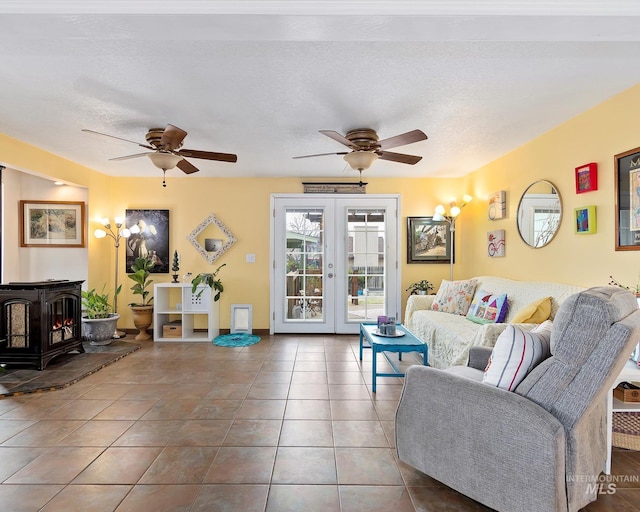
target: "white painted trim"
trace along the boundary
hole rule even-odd
[[[396,15],[400,16],[415,15],[445,16],[454,15],[488,15],[599,16],[635,16],[640,14],[640,4],[634,0],[554,0],[400,0],[391,2],[386,0],[239,0],[161,0],[71,0],[52,2],[48,0],[5,0],[0,5],[0,13],[57,14],[231,14],[288,15]]]

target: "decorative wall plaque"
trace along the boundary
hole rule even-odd
[[[310,193],[325,194],[329,193],[340,194],[366,194],[366,183],[360,182],[353,183],[337,182],[303,182],[304,193]]]

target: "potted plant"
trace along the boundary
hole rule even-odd
[[[150,339],[152,335],[146,331],[151,325],[153,317],[153,312],[152,297],[148,297],[150,293],[149,287],[153,281],[150,277],[154,262],[150,258],[144,257],[137,257],[131,268],[133,272],[127,275],[135,283],[131,288],[134,295],[140,295],[142,298],[141,302],[129,304],[133,313],[134,325],[139,331],[135,338],[136,340],[141,341]]]
[[[117,326],[118,314],[112,312],[112,307],[109,301],[109,294],[104,292],[104,285],[101,294],[94,289],[86,291],[81,291],[83,312],[82,313],[82,337],[93,345],[107,345],[111,343]],[[121,285],[115,290],[114,299],[121,290]]]
[[[179,267],[179,255],[177,251],[178,250],[174,250],[172,265],[173,277],[173,283],[178,283],[178,279],[179,275],[178,273],[180,268]]]
[[[422,280],[411,284],[406,290],[411,292],[411,294],[426,295],[430,291],[434,289],[432,284],[427,280]]]
[[[218,301],[224,289],[222,282],[217,276],[222,267],[226,266],[226,264],[221,264],[213,273],[200,273],[192,279],[192,293],[196,292],[198,285],[204,284],[209,286],[214,294],[213,300]],[[202,294],[202,290],[196,295],[198,296]]]

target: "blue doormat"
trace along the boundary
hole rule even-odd
[[[213,339],[213,344],[218,346],[231,347],[244,347],[249,346],[255,344],[259,342],[261,338],[256,335],[245,333],[232,333],[230,334],[220,335]]]

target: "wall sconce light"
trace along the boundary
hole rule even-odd
[[[455,221],[460,214],[462,209],[473,199],[471,195],[465,194],[462,199],[462,203],[459,207],[455,201],[450,202],[449,207],[449,211],[448,215],[444,205],[440,204],[436,206],[433,218],[434,221],[445,221],[449,223],[450,227],[450,280],[453,281],[454,249]]]

